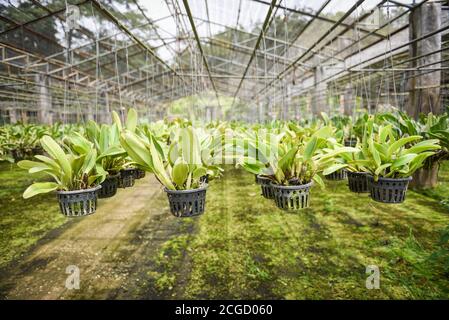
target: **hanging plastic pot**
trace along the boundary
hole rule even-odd
[[[134,174],[134,178],[137,179],[141,179],[145,177],[146,173],[144,170],[139,169],[135,169]]]
[[[343,180],[347,178],[347,172],[345,169],[341,169],[336,171],[334,171],[333,173],[323,176],[326,178],[324,179],[335,181]]]
[[[373,176],[368,175],[367,179],[370,196],[374,201],[385,203],[400,203],[404,202],[407,190],[409,183],[412,179],[412,177],[393,179],[395,178],[385,178],[379,177],[377,181],[375,181]]]
[[[60,208],[62,214],[68,217],[77,217],[84,216],[92,214],[96,211],[97,203],[98,192],[101,188],[101,184],[97,186],[89,189],[72,191],[57,191]]]
[[[255,183],[258,184],[259,184],[258,175],[256,174],[254,174],[255,179]]]
[[[204,213],[205,208],[207,184],[202,187],[197,189],[189,190],[170,190],[166,188],[164,189],[167,194],[169,202],[171,213],[176,217],[191,217],[200,215]]]
[[[268,178],[264,176],[258,175],[257,176],[257,184],[259,184],[261,186],[262,196],[268,199],[274,199],[274,194],[273,189],[271,185],[271,179]]]
[[[21,160],[25,159],[25,154],[23,150],[21,149],[15,149],[11,150],[11,155],[13,159],[17,162]]]
[[[118,187],[122,188],[126,188],[134,186],[135,180],[135,168],[125,168],[127,169],[122,169],[120,172],[120,176],[118,180]]]
[[[274,193],[274,199],[277,207],[286,210],[296,210],[309,207],[309,198],[310,189],[314,182],[310,182],[310,183],[299,185],[284,186],[271,183],[272,188]]]
[[[368,174],[364,172],[355,172],[347,171],[348,183],[348,184],[350,191],[357,193],[364,193],[369,192],[367,178]]]
[[[105,180],[101,184],[101,188],[98,193],[98,197],[101,198],[108,198],[112,197],[116,194],[118,186],[118,182],[120,177],[120,173],[118,173],[114,175],[108,175]]]
[[[355,147],[357,143],[357,139],[355,138],[349,138],[344,140],[344,146],[349,147]]]

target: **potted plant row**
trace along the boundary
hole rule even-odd
[[[416,135],[408,136],[397,138],[393,132],[391,124],[384,126],[379,126],[377,134],[373,131],[374,124],[374,120],[371,116],[367,123],[362,143],[363,165],[363,170],[369,173],[367,177],[369,191],[372,199],[379,202],[388,203],[399,203],[404,202],[408,185],[412,178],[413,173],[422,167],[426,159],[434,154],[440,147],[436,139],[422,140],[422,136]]]
[[[300,140],[282,137],[279,139],[270,139],[270,142],[258,140],[257,142],[248,139],[244,142],[251,148],[258,148],[257,159],[250,157],[251,152],[246,154],[240,158],[239,164],[246,170],[252,173],[258,174],[270,180],[269,186],[272,188],[273,197],[277,206],[282,209],[289,210],[295,210],[305,208],[309,206],[309,192],[314,181],[323,188],[325,184],[319,174],[329,175],[338,170],[342,169],[344,165],[335,162],[338,155],[344,153],[349,153],[358,151],[358,149],[339,146],[334,139],[331,138],[332,130],[328,125],[318,130],[310,136],[302,136]],[[271,152],[271,156],[267,155],[267,151]]]

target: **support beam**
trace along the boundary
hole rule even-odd
[[[252,53],[243,74],[236,91],[234,95],[234,101],[242,85],[246,75],[255,56],[257,52],[260,43],[265,33],[268,28],[271,21],[272,12],[274,7],[276,4],[277,0],[272,0],[268,11],[265,17],[265,19],[261,29],[261,31],[255,45]]]
[[[315,84],[314,88],[312,92],[312,112],[314,116],[319,116],[321,112],[327,112],[327,83],[322,81],[324,76],[324,66],[318,66],[315,70],[315,74],[314,76],[315,80]]]
[[[196,28],[190,8],[187,0],[183,0],[183,3],[190,23],[197,43],[199,51],[200,51],[202,59],[208,74],[211,83],[215,93],[218,105],[221,109],[218,91],[213,78],[212,77],[210,68],[207,59],[203,50],[199,36]]]

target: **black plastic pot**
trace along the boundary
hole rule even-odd
[[[385,178],[379,177],[377,182],[372,175],[368,175],[367,179],[368,181],[368,186],[371,198],[376,201],[384,203],[402,203],[405,199],[407,188],[409,183],[412,179],[412,177],[394,179],[392,178]]]
[[[197,189],[189,190],[170,190],[166,188],[164,189],[167,194],[170,206],[171,213],[176,217],[191,217],[200,215],[204,213],[205,208],[207,184],[202,187]]]
[[[325,179],[330,180],[336,181],[343,180],[347,178],[347,171],[344,169],[340,169],[328,175],[324,175]]]
[[[258,183],[261,187],[262,194],[265,198],[270,199],[274,199],[274,194],[273,189],[271,186],[271,179],[268,178],[260,175],[257,175],[257,185]]]
[[[349,147],[355,147],[357,143],[357,139],[355,138],[351,138],[349,139],[345,139],[344,142],[344,146]]]
[[[125,168],[127,169],[122,169],[120,172],[120,176],[118,180],[118,187],[122,188],[126,188],[134,186],[135,182],[135,168]]]
[[[144,170],[139,169],[135,169],[134,174],[134,178],[137,179],[141,179],[145,177],[146,173]]]
[[[60,208],[62,214],[68,217],[77,217],[84,216],[92,214],[96,211],[97,203],[98,192],[101,188],[101,184],[97,186],[89,189],[72,191],[57,191]]]
[[[13,159],[17,162],[21,160],[25,159],[25,154],[23,150],[19,149],[15,149],[11,150],[11,155]]]
[[[278,185],[271,183],[271,185],[274,195],[274,199],[277,206],[278,207],[285,210],[296,210],[309,207],[309,197],[310,189],[313,183],[311,182],[303,185],[296,185],[286,186]]]
[[[101,184],[101,188],[98,193],[98,197],[101,198],[108,198],[112,197],[117,193],[118,183],[120,177],[120,173],[118,173],[114,175],[108,175],[105,180]]]
[[[348,183],[348,184],[350,191],[357,193],[364,193],[369,192],[367,178],[368,174],[364,172],[355,172],[347,171]]]

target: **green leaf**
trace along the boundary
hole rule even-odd
[[[391,166],[391,163],[387,163],[382,165],[377,168],[376,169],[374,173],[375,176],[379,176],[381,172]]]
[[[397,151],[402,147],[408,143],[410,143],[410,142],[422,139],[422,137],[420,136],[412,136],[408,137],[405,137],[398,140],[393,143],[388,149],[388,157],[392,157],[390,156]]]
[[[180,159],[178,159],[174,165],[172,171],[172,177],[173,181],[177,186],[182,187],[186,181],[189,173],[189,168],[188,164],[184,161]]]
[[[40,166],[42,164],[39,162],[27,160],[22,160],[17,163],[17,165],[21,168],[27,170],[29,170],[34,167],[36,166]]]
[[[38,183],[34,183],[27,188],[23,194],[23,198],[27,199],[34,196],[38,194],[47,193],[56,190],[60,186],[56,183],[50,182],[40,182]]]
[[[322,189],[325,188],[325,184],[321,177],[317,174],[312,177],[312,180],[318,184]]]
[[[126,125],[126,129],[132,132],[135,132],[137,124],[138,116],[137,112],[134,108],[130,108],[127,115]]]
[[[312,158],[316,151],[318,143],[318,138],[315,136],[313,136],[308,142],[305,147],[303,157],[304,160],[306,161]]]
[[[328,175],[332,173],[342,169],[348,166],[346,165],[348,164],[342,164],[338,163],[340,164],[335,164],[329,167],[324,170],[323,171],[323,175]]]
[[[120,117],[117,113],[116,111],[112,111],[112,115],[113,121],[116,125],[119,131],[122,131],[122,124],[120,118]]]
[[[47,153],[58,163],[64,173],[64,177],[63,181],[68,184],[70,184],[72,179],[72,169],[70,163],[61,147],[49,136],[44,136],[40,141],[42,146]]]
[[[97,160],[96,157],[97,154],[95,149],[92,149],[87,155],[83,164],[82,169],[81,167],[81,172],[86,175],[89,175],[91,171],[95,166]]]
[[[401,156],[394,161],[391,167],[392,172],[393,171],[404,166],[409,164],[417,155],[418,154],[411,153],[410,154],[406,154]]]
[[[200,167],[196,168],[193,172],[192,177],[194,179],[199,179],[201,177],[205,176],[207,173],[207,169],[204,167]]]

